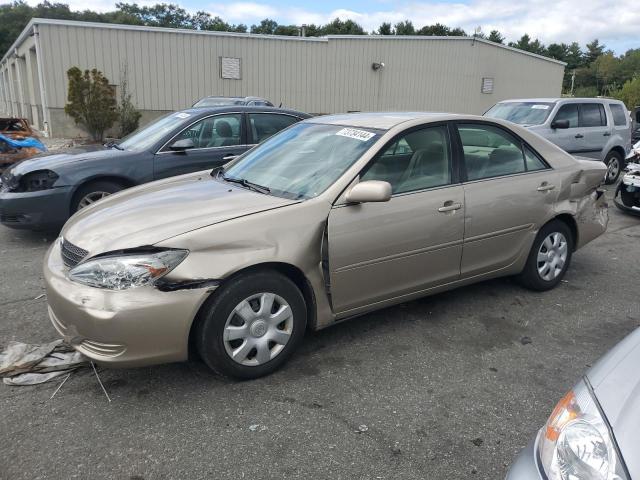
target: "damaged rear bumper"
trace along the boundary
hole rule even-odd
[[[94,361],[111,366],[128,367],[149,365],[186,360],[188,356],[188,342],[191,325],[200,307],[214,287],[195,289],[183,289],[167,292],[150,286],[120,291],[101,289],[78,284],[69,280],[60,253],[60,242],[56,240],[45,257],[44,274],[50,319],[57,332],[78,351]]]

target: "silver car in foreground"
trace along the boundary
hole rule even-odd
[[[624,166],[624,161],[631,148],[631,132],[630,117],[623,102],[618,100],[598,98],[540,98],[532,99],[509,100],[498,103],[485,113],[486,117],[502,119],[524,126],[557,145],[570,154],[602,161],[608,166],[607,183],[614,184]]]
[[[557,405],[545,425],[534,439],[519,456],[508,473],[506,480],[628,480],[640,478],[640,373],[640,329],[637,329],[604,356]]]

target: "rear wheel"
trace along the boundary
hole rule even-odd
[[[271,373],[281,366],[293,353],[302,340],[306,326],[306,308],[303,295],[294,283],[286,277],[276,272],[260,272],[240,276],[231,280],[206,303],[200,313],[195,337],[198,352],[203,360],[212,370],[227,376],[245,379],[257,378]]]
[[[612,184],[616,182],[623,168],[623,160],[622,155],[615,151],[610,151],[607,155],[604,162],[607,166],[607,172],[605,182],[607,184]]]
[[[569,266],[572,254],[574,242],[572,232],[566,224],[559,220],[553,220],[545,225],[539,232],[534,242],[524,269],[518,279],[522,285],[532,290],[543,291],[554,288],[563,278]]]
[[[71,207],[71,212],[72,214],[88,206],[105,197],[124,189],[125,187],[121,184],[115,182],[103,180],[89,183],[80,187],[74,196]]]

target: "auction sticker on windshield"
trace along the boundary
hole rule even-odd
[[[373,133],[362,130],[351,128],[344,128],[337,132],[336,131],[336,135],[342,136],[355,139],[366,142],[376,135]]]
[[[534,105],[530,108],[535,109],[541,109],[545,110],[549,109],[549,106],[547,105]]]

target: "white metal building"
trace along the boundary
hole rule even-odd
[[[52,136],[74,136],[81,133],[64,113],[67,90],[66,70],[74,66],[84,69],[98,68],[117,87],[126,64],[129,84],[135,105],[142,111],[144,121],[169,111],[188,107],[201,97],[209,95],[244,96],[253,95],[267,98],[275,104],[312,113],[399,110],[443,111],[481,114],[499,100],[522,97],[559,97],[565,63],[479,39],[464,37],[357,36],[291,37],[213,32],[41,19],[32,19],[0,62],[0,112],[27,118],[38,128],[48,130]]]

